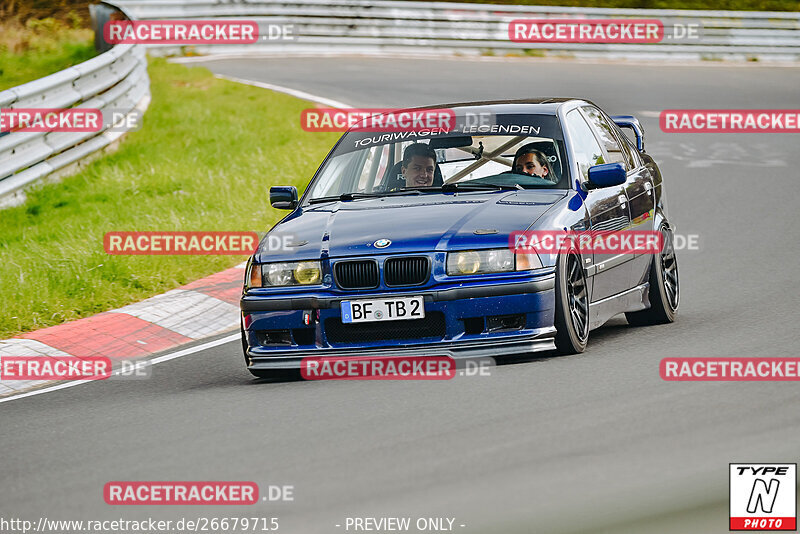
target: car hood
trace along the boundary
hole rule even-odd
[[[256,260],[260,262],[376,254],[387,254],[470,248],[507,247],[509,233],[527,229],[555,203],[565,197],[566,191],[546,191],[528,190],[507,192],[440,194],[425,194],[417,196],[384,197],[307,206],[278,223],[261,242]],[[377,240],[389,240],[390,244],[383,248],[376,247]]]

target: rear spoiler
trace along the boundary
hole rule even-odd
[[[640,152],[644,151],[644,132],[638,120],[634,116],[626,115],[619,115],[610,117],[619,128],[630,128],[634,133],[636,137],[636,142],[637,148]]]

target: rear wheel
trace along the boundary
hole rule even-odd
[[[650,287],[649,292],[650,308],[642,311],[626,313],[626,319],[630,325],[640,326],[671,323],[675,320],[680,298],[679,281],[677,261],[673,244],[673,233],[667,226],[662,225],[661,230],[663,241],[662,252],[652,258],[649,276]]]
[[[579,256],[572,250],[567,254],[563,254],[559,256],[556,275],[556,293],[555,324],[557,332],[555,342],[558,351],[562,354],[573,354],[583,352],[587,344],[589,331],[589,305],[588,288],[584,271]]]

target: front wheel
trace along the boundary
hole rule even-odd
[[[628,324],[639,326],[674,323],[680,299],[679,281],[677,261],[673,244],[673,235],[671,230],[666,226],[662,224],[661,231],[663,242],[662,251],[652,259],[649,275],[649,299],[651,304],[650,308],[642,311],[625,313]]]
[[[588,288],[584,271],[580,257],[572,250],[567,254],[559,255],[556,275],[555,324],[557,331],[555,341],[558,352],[565,355],[584,352],[588,340],[589,330],[589,305]]]

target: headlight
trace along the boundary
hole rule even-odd
[[[300,285],[308,285],[319,284],[321,280],[321,269],[319,261],[304,261],[302,262],[284,262],[278,263],[256,264],[251,265],[251,271],[249,277],[249,287],[268,287],[272,286],[276,287]]]
[[[307,261],[309,262],[301,262],[297,264],[293,272],[295,280],[300,284],[304,285],[317,284],[321,278],[321,271],[318,262]]]
[[[481,263],[479,254],[474,251],[466,251],[455,254],[454,259],[454,266],[448,265],[448,274],[473,274],[479,271]]]
[[[266,279],[269,284],[275,286],[282,286],[291,285],[292,279],[292,269],[289,263],[272,263],[264,266],[264,271],[266,274]]]
[[[514,266],[514,257],[513,252],[507,249],[502,249],[500,250],[493,250],[488,252],[486,256],[487,258],[486,265],[487,263],[487,270],[493,272],[503,272],[513,270]]]
[[[537,269],[543,267],[537,254],[516,254],[508,248],[502,249],[496,249],[448,253],[446,269],[448,275],[459,276],[475,274],[507,272]]]

